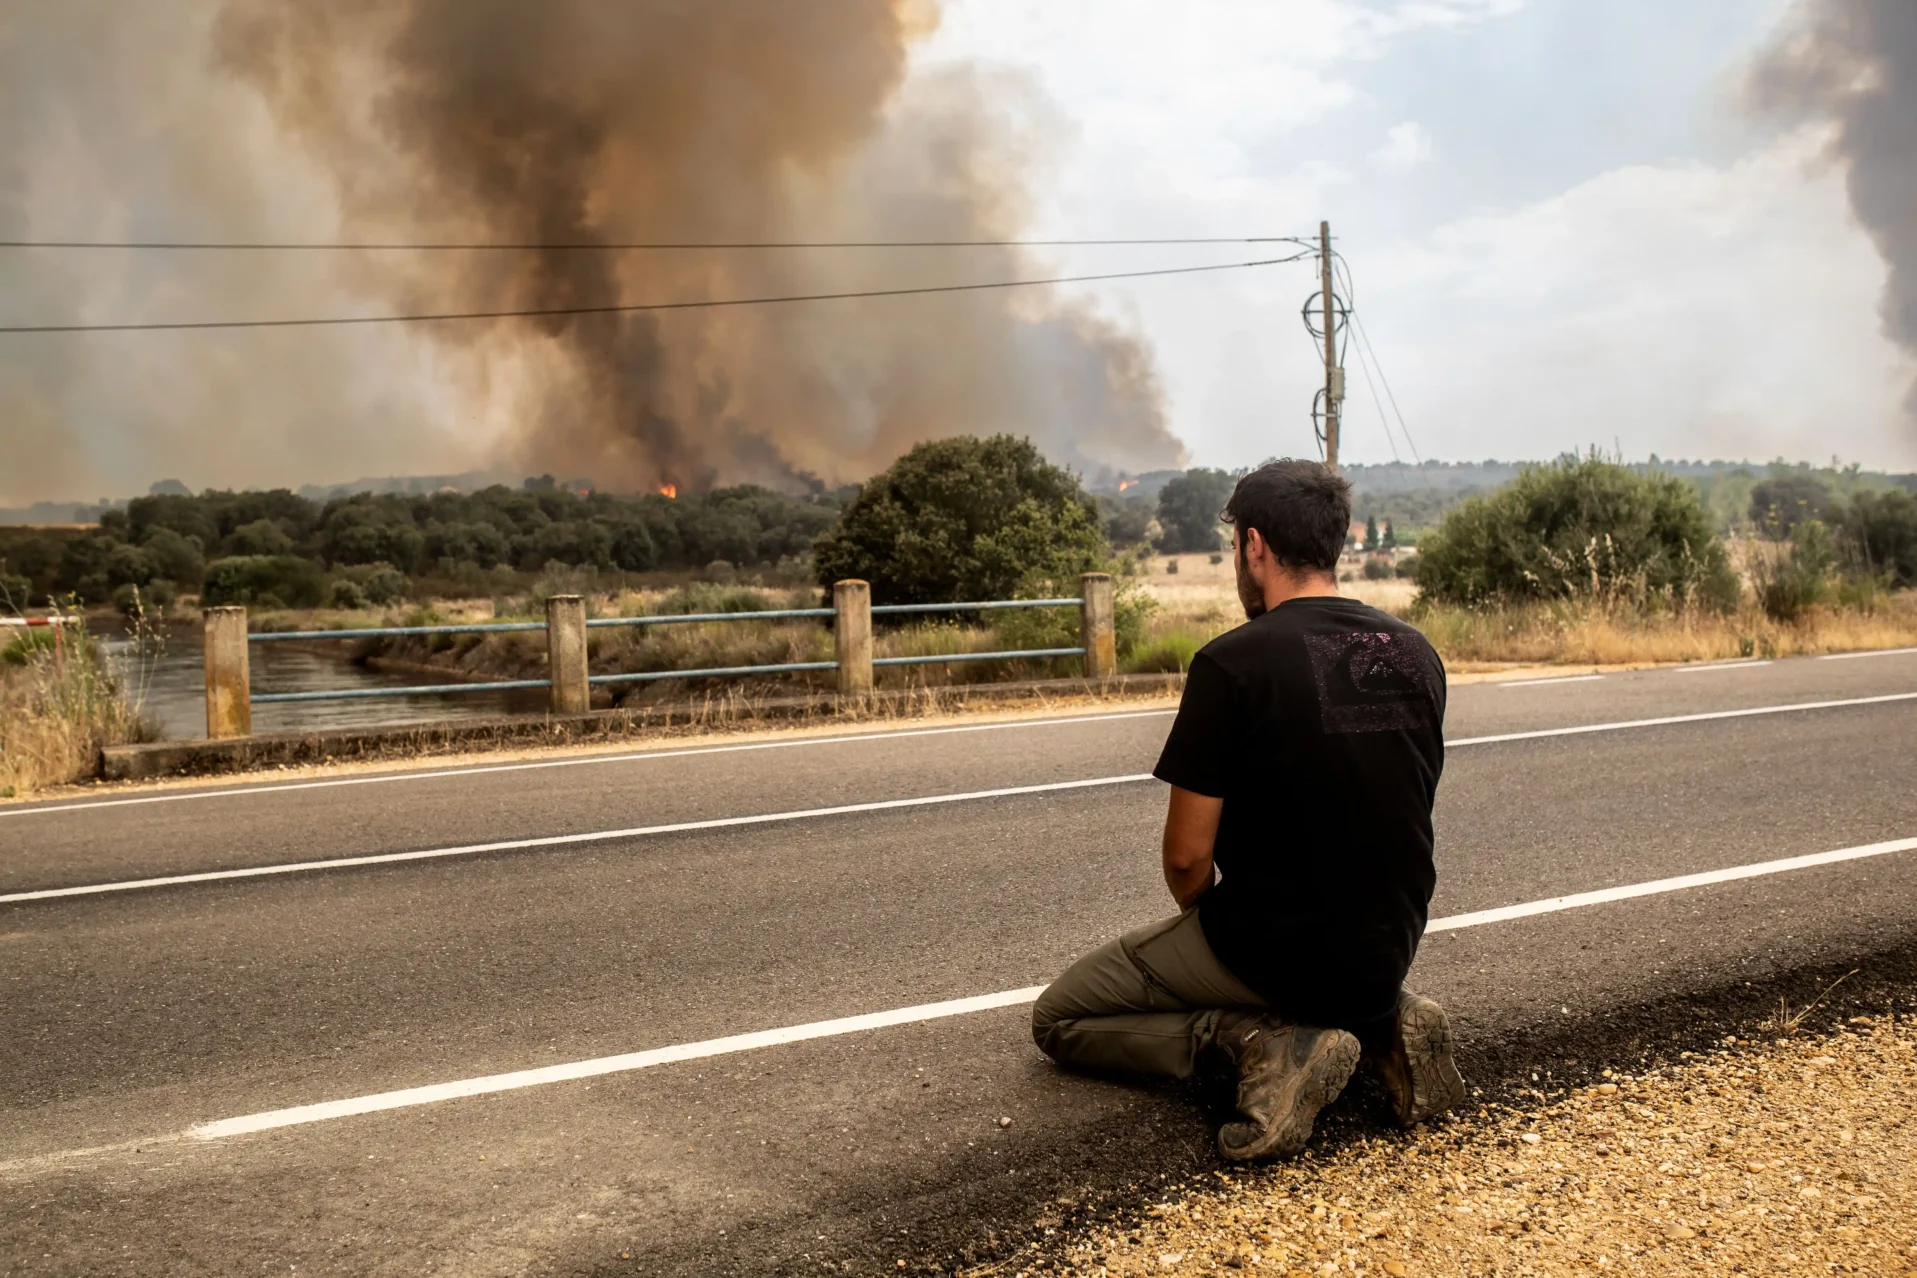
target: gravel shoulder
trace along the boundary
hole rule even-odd
[[[1250,1272],[1309,1278],[1343,1275],[1669,1275],[1682,1273],[1799,1276],[1820,1272],[1917,1277],[1917,1015],[1889,1013],[1850,1017],[1820,1034],[1789,1034],[1782,1010],[1748,1034],[1643,1073],[1604,1071],[1589,1085],[1532,1094],[1406,1133],[1361,1137],[1328,1154],[1308,1153],[1295,1164],[1212,1177],[1127,1223],[1100,1227],[967,1275],[1060,1273],[1086,1276]]]

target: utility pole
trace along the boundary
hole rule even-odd
[[[1331,240],[1328,221],[1321,221],[1322,312],[1325,372],[1324,427],[1325,463],[1335,473],[1339,464],[1339,432],[1341,403],[1343,396],[1343,369],[1338,365],[1336,324],[1337,320],[1333,288],[1333,261],[1331,253]]]

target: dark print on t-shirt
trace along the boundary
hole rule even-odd
[[[1433,726],[1433,700],[1422,650],[1395,633],[1361,632],[1304,635],[1314,675],[1323,731],[1329,734],[1409,730]]]

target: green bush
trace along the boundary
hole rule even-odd
[[[236,556],[215,561],[207,566],[202,596],[203,606],[317,607],[325,597],[327,585],[318,564],[295,556]]]
[[[335,571],[336,585],[341,581],[349,582],[356,588],[369,606],[382,606],[398,602],[408,597],[411,591],[411,583],[406,576],[391,564],[382,562],[348,566]]]
[[[356,582],[348,578],[338,578],[331,582],[328,588],[325,606],[331,609],[352,611],[368,608],[371,604],[365,593]]]
[[[138,617],[155,610],[163,610],[176,600],[178,592],[173,583],[163,578],[155,578],[144,586],[130,584],[122,585],[114,591],[112,601],[117,611],[127,617]]]
[[[1131,673],[1182,673],[1188,670],[1193,659],[1204,642],[1199,636],[1188,632],[1180,631],[1165,635],[1139,647],[1125,665]]]
[[[1793,623],[1828,596],[1837,551],[1827,526],[1813,519],[1797,522],[1786,549],[1761,548],[1752,564],[1752,580],[1761,606],[1771,619],[1783,623]]]
[[[0,572],[0,614],[20,612],[29,605],[33,592],[32,581],[27,577]]]
[[[1749,514],[1752,523],[1777,539],[1787,539],[1799,524],[1813,520],[1823,521],[1829,518],[1836,505],[1836,496],[1829,482],[1815,475],[1786,473],[1768,478],[1755,484],[1751,491]]]
[[[1396,577],[1415,580],[1418,572],[1419,560],[1416,555],[1399,560],[1395,569]]]
[[[1363,575],[1365,579],[1373,581],[1390,579],[1396,575],[1393,566],[1389,560],[1378,557],[1370,557],[1365,560],[1363,567]]]
[[[1593,455],[1525,469],[1516,480],[1489,494],[1468,499],[1446,515],[1435,531],[1420,541],[1417,580],[1422,596],[1436,603],[1466,605],[1570,598],[1731,607],[1738,597],[1738,582],[1694,487],[1668,474],[1641,474]]]
[[[1879,492],[1858,492],[1841,516],[1841,527],[1852,554],[1862,560],[1861,568],[1870,575],[1886,577],[1892,585],[1908,587],[1917,586],[1917,496],[1901,489]]]
[[[821,584],[853,577],[870,582],[876,603],[920,603],[1009,598],[1029,580],[1071,581],[1102,563],[1106,549],[1097,510],[1071,473],[1046,461],[1031,442],[1001,435],[985,439],[962,437],[920,444],[860,488],[837,528],[815,543],[815,567]]]

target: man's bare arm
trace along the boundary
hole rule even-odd
[[[1162,861],[1166,883],[1181,908],[1190,908],[1211,884],[1213,879],[1213,848],[1222,813],[1223,800],[1172,786],[1162,845]]]

